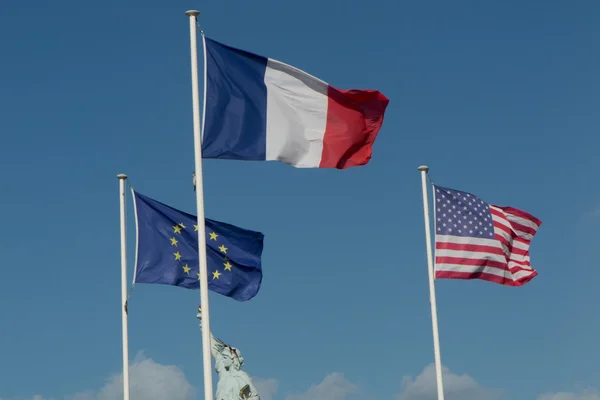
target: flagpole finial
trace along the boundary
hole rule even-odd
[[[197,10],[189,10],[185,12],[185,14],[191,17],[192,16],[197,16],[201,13]]]
[[[123,180],[127,179],[127,175],[125,174],[118,174],[117,177],[118,179]]]
[[[427,173],[429,169],[429,167],[425,165],[422,165],[418,167],[418,170],[422,172],[426,172]]]

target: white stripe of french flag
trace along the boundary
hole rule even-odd
[[[371,157],[373,144],[382,125],[385,111],[389,101],[381,92],[373,90],[339,90],[305,72],[287,64],[225,45],[205,37],[206,77],[206,109],[203,134],[203,158],[210,158],[269,161],[276,160],[299,168],[332,168],[343,169],[367,164]]]

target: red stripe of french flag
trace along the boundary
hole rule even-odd
[[[323,149],[319,167],[344,169],[350,167],[364,165],[368,163],[372,155],[372,146],[383,123],[384,113],[389,102],[388,98],[378,91],[374,90],[341,90],[329,86],[327,95],[328,99],[327,118],[323,141]]]
[[[300,168],[330,168],[343,169],[367,164],[371,157],[373,144],[382,126],[389,99],[378,90],[341,90],[291,65],[269,58],[266,64],[264,80],[267,94],[266,127],[266,160],[277,160]]]

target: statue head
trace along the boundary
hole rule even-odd
[[[244,360],[239,349],[224,343],[220,339],[216,339],[219,349],[219,353],[227,359],[236,370],[240,370],[242,365],[244,364]],[[199,305],[198,309],[197,318],[202,321],[201,307]]]
[[[244,364],[244,359],[241,354],[241,352],[238,348],[227,345],[225,345],[224,350],[228,352],[231,358],[232,362],[233,365],[235,369],[240,370],[242,365]]]

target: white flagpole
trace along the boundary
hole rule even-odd
[[[123,395],[124,400],[129,400],[130,393],[129,384],[128,336],[128,319],[125,307],[127,300],[127,264],[126,241],[126,225],[125,202],[125,181],[128,175],[120,174],[116,176],[119,180],[120,192],[120,222],[121,244],[121,286],[122,302],[121,306],[122,318],[122,339],[123,373]]]
[[[200,285],[200,295],[202,311],[202,340],[204,383],[204,400],[213,400],[212,375],[212,369],[210,345],[210,327],[207,268],[206,255],[205,220],[203,188],[202,160],[201,147],[201,133],[199,103],[198,80],[197,40],[196,27],[197,22],[196,18],[200,12],[196,10],[188,10],[185,14],[189,16],[190,32],[191,60],[192,78],[193,116],[194,140],[195,168],[198,235],[199,263]],[[206,81],[205,83],[204,92],[206,96]],[[206,58],[205,60],[205,76],[206,74]]]
[[[431,309],[434,350],[438,400],[444,400],[442,373],[442,368],[440,350],[436,300],[434,277],[434,271],[432,251],[428,197],[427,192],[427,175],[429,168],[428,166],[421,166],[417,168],[421,172],[423,199],[426,242],[429,281],[430,301]]]

